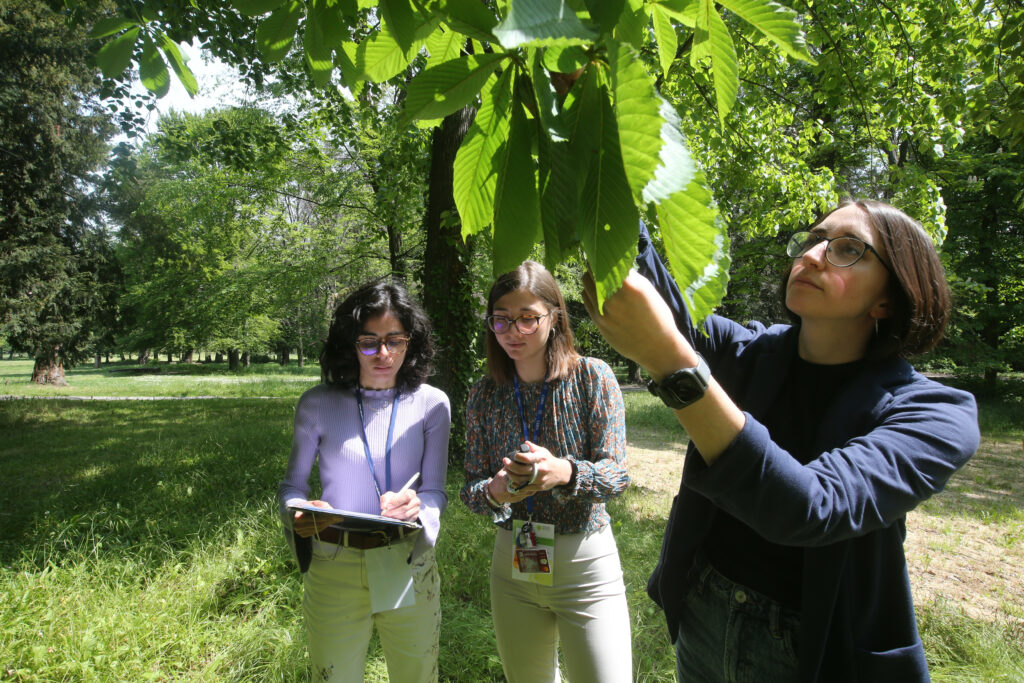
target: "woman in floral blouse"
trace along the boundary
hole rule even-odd
[[[625,463],[625,428],[622,395],[610,367],[599,359],[582,357],[575,351],[564,299],[553,276],[539,264],[529,260],[496,280],[488,296],[487,375],[472,388],[467,407],[466,483],[460,497],[474,513],[490,515],[497,527],[491,570],[491,603],[498,648],[509,683],[559,681],[558,648],[560,644],[569,681],[593,683],[630,681],[632,669],[630,626],[621,567],[604,500],[620,494],[629,484]]]

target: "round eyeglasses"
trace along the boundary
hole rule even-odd
[[[850,236],[843,236],[830,238],[808,231],[801,231],[793,234],[788,241],[786,249],[787,256],[794,258],[802,257],[817,245],[823,242],[827,244],[825,251],[825,258],[827,262],[837,267],[850,267],[859,261],[867,251],[871,251],[882,265],[892,274],[892,270],[871,245],[856,237]]]
[[[382,346],[386,347],[389,353],[394,354],[399,354],[405,351],[410,340],[408,337],[398,336],[389,336],[384,338],[372,337],[362,337],[356,340],[356,346],[360,354],[367,356],[372,356],[377,354]]]
[[[503,334],[508,332],[514,324],[519,333],[526,335],[530,335],[536,333],[539,328],[541,319],[547,317],[550,313],[542,315],[530,314],[524,314],[514,318],[498,315],[491,315],[487,317],[487,323],[490,329],[497,334]]]

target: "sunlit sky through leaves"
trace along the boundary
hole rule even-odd
[[[150,112],[146,127],[148,133],[154,132],[161,116],[173,110],[198,113],[214,108],[239,104],[245,100],[245,85],[239,80],[237,70],[204,54],[196,45],[178,44],[182,54],[186,59],[198,82],[199,90],[195,97],[190,97],[175,75],[171,74],[171,82],[168,94],[156,101],[156,109]],[[145,89],[137,79],[132,86],[132,93],[144,93]]]

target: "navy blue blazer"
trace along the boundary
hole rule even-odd
[[[668,520],[659,562],[647,585],[650,597],[664,609],[672,642],[676,639],[679,608],[688,590],[687,573],[718,509],[728,511],[771,542],[804,548],[801,623],[798,651],[801,681],[929,681],[927,662],[917,630],[903,546],[906,513],[943,488],[948,478],[974,454],[980,441],[974,396],[922,377],[904,360],[895,358],[873,363],[836,398],[816,432],[817,458],[805,466],[775,444],[760,419],[772,403],[797,352],[797,329],[787,325],[740,324],[712,315],[703,326],[704,334],[692,324],[678,289],[641,227],[638,270],[654,283],[674,311],[678,327],[707,361],[715,378],[744,412],[747,424],[710,468],[690,444],[679,489]]]

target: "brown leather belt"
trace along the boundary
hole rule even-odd
[[[381,530],[367,531],[360,531],[346,530],[335,527],[327,527],[312,537],[318,540],[350,548],[363,549],[371,549],[387,545],[394,541],[399,540],[411,533],[403,527],[396,526]]]

